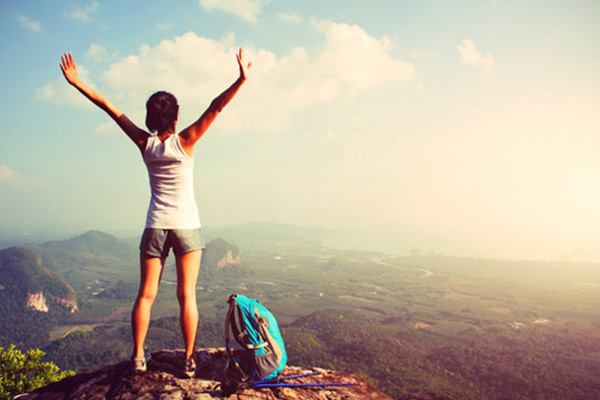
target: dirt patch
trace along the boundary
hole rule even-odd
[[[496,307],[498,308],[487,308],[487,310],[495,313],[508,315],[511,314],[511,310],[508,308]]]
[[[479,297],[474,295],[464,293],[454,292],[450,292],[452,293],[448,293],[445,297],[447,299],[454,299],[458,300],[473,299]]]
[[[413,328],[417,330],[422,329],[426,329],[431,327],[433,325],[422,322],[418,322],[414,324],[413,323]]]
[[[543,318],[539,318],[534,321],[534,324],[545,325],[547,325],[551,323],[551,321],[547,319]]]
[[[340,299],[351,300],[366,302],[372,303],[376,301],[375,300],[349,295],[340,295],[339,297]]]

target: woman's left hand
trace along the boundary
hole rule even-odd
[[[238,63],[240,71],[240,78],[241,78],[245,81],[249,76],[250,70],[252,65],[251,61],[246,64],[246,62],[244,59],[244,55],[243,48],[240,48],[238,53],[236,56]]]

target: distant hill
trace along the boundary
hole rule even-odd
[[[0,251],[0,346],[5,346],[11,343],[15,343],[25,346],[34,346],[46,342],[48,328],[54,324],[61,315],[77,312],[77,304],[76,295],[73,288],[43,266],[40,257],[31,250],[23,247],[13,247]]]
[[[83,255],[90,255],[99,256],[104,255],[117,258],[126,258],[137,257],[137,248],[128,243],[109,234],[94,230],[90,231],[67,240],[51,240],[39,246],[45,249],[66,251]]]
[[[268,223],[251,223],[215,228],[209,228],[203,229],[208,237],[222,237],[229,241],[233,242],[244,248],[270,248],[274,245],[283,244],[312,248],[317,246],[321,246],[323,240],[336,236],[336,231],[319,228],[296,227],[291,225],[274,223],[266,222]]]
[[[240,251],[238,247],[228,242],[221,238],[217,238],[209,242],[203,252],[200,275],[200,280],[210,281],[219,278],[226,278],[229,276],[237,276],[244,271],[241,267]]]
[[[84,308],[89,309],[91,298],[96,305],[110,300],[113,308],[116,301],[130,304],[136,296],[139,279],[138,249],[128,242],[102,232],[90,231],[71,239],[47,242],[41,245],[8,248],[0,251],[0,347],[14,342],[24,346],[44,346],[48,339],[48,332],[53,326],[65,323],[67,315],[78,310],[78,297]],[[219,238],[208,243],[203,255],[200,279],[205,282],[226,280],[239,277],[245,273],[241,265],[239,248]],[[89,289],[90,282],[102,281],[103,291],[94,296]]]
[[[114,279],[110,279],[111,274],[121,272],[125,269],[131,272],[130,277],[137,279],[139,268],[139,249],[129,241],[119,239],[109,234],[93,230],[67,240],[52,240],[40,245],[30,245],[29,247],[41,255],[46,266],[51,270],[61,275],[67,276],[73,272],[93,266],[95,271],[105,279],[116,281],[123,280],[124,276],[115,276]],[[240,265],[240,251],[238,247],[220,238],[216,238],[208,243],[202,258],[202,269],[200,275],[203,279],[211,280],[219,277]]]
[[[136,246],[127,241],[119,239],[109,234],[97,231],[89,231],[81,235],[65,240],[52,240],[39,245],[27,245],[43,259],[43,265],[53,272],[62,277],[78,291],[82,291],[90,282],[99,279],[111,282],[116,282],[121,279],[130,280],[136,279],[139,274],[138,250]]]
[[[283,240],[254,246],[240,246],[241,252],[224,236],[207,244],[201,272],[211,279],[200,279],[197,293],[200,319],[198,346],[223,346],[223,322],[227,309],[226,300],[231,293],[240,293],[259,300],[277,316],[291,365],[318,366],[361,376],[396,399],[435,399],[440,395],[463,400],[543,400],[547,399],[600,400],[600,326],[599,309],[600,264],[560,263],[474,259],[431,255],[396,256],[351,250],[338,250]],[[108,246],[103,251],[77,246],[65,248],[54,243],[47,248],[39,245],[42,266],[47,267],[50,259],[72,280],[84,283],[79,304],[81,311],[73,315],[18,311],[18,317],[0,322],[6,329],[30,333],[31,337],[17,337],[22,343],[51,326],[53,342],[42,346],[48,357],[62,368],[89,370],[128,358],[131,351],[131,328],[128,320],[139,277],[136,245],[131,243],[132,259],[128,261],[114,256]],[[176,273],[171,256],[165,268],[146,343],[149,350],[180,347],[182,342],[178,324],[178,306],[175,294]],[[11,303],[0,300],[2,316],[11,310]],[[40,259],[34,256],[22,262],[40,265]],[[56,318],[62,318],[58,327],[53,325]],[[95,234],[83,235],[93,241]],[[82,239],[73,238],[69,246]],[[417,392],[420,397],[406,397]]]

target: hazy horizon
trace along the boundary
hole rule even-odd
[[[148,180],[139,152],[104,113],[96,109],[64,81],[58,66],[62,52],[73,52],[83,80],[97,89],[143,128],[145,101],[150,94],[161,89],[173,92],[180,99],[180,129],[196,119],[214,98],[237,77],[235,50],[242,45],[254,66],[250,80],[199,143],[195,151],[195,186],[202,224],[210,228],[262,221],[335,230],[350,247],[404,253],[414,250],[469,257],[600,261],[600,46],[600,3],[592,1],[561,2],[484,0],[478,1],[362,1],[201,0],[175,6],[169,3],[85,1],[29,2],[5,1],[0,5],[3,63],[1,82],[7,94],[0,101],[5,126],[0,147],[0,233],[83,232],[87,230],[142,232],[149,197]]]

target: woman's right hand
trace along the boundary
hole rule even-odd
[[[77,82],[79,82],[79,79],[75,62],[71,54],[72,53],[65,53],[61,58],[61,62],[60,67],[66,80],[72,85],[76,85]]]

